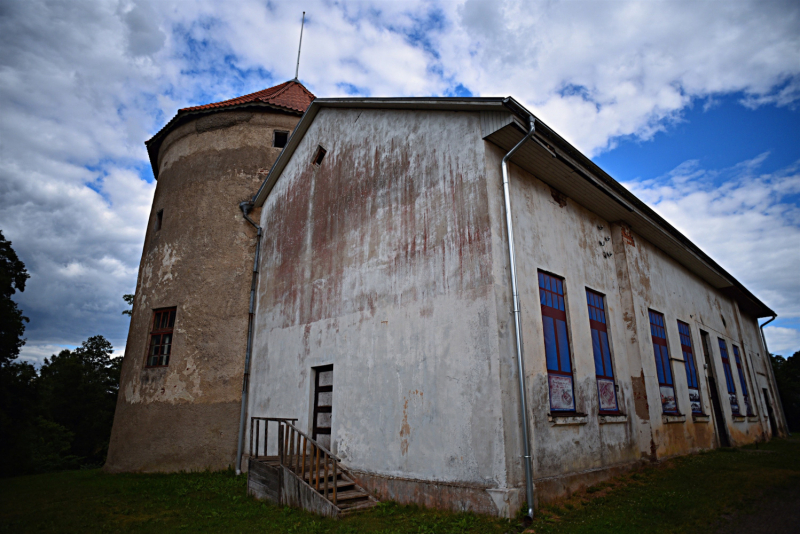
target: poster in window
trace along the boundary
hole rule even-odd
[[[571,411],[575,409],[572,382],[572,377],[549,374],[549,381],[551,408],[553,410],[563,411],[567,410]]]
[[[597,380],[600,411],[617,411],[618,407],[616,402],[615,387],[613,380],[598,378]]]
[[[698,389],[690,388],[689,391],[689,395],[691,407],[693,413],[702,414],[702,408],[700,394]]]
[[[729,398],[731,406],[732,412],[735,414],[739,414],[740,411],[736,394],[729,394]]]
[[[674,388],[670,386],[660,386],[660,390],[663,412],[677,412],[677,405],[675,397]]]

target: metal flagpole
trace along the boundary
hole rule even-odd
[[[301,52],[302,40],[303,30],[304,24],[305,12],[303,12],[302,20],[301,25],[301,29],[299,45],[298,50],[298,54],[295,77],[293,81],[299,82],[298,76],[299,72],[300,52]]]

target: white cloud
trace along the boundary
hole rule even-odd
[[[659,178],[624,184],[633,192],[699,246],[775,311],[784,323],[800,324],[800,278],[797,273],[800,262],[800,209],[795,200],[800,193],[800,168],[797,164],[773,173],[762,173],[758,170],[768,157],[766,153],[727,169],[711,171],[701,168],[696,161],[685,162],[666,175]],[[765,330],[772,352],[800,350],[800,330],[769,325]]]
[[[462,24],[444,38],[455,44],[443,45],[442,62],[446,71],[456,74],[466,86],[483,94],[512,94],[531,106],[538,115],[590,156],[612,145],[617,136],[634,135],[647,139],[682,111],[694,98],[739,91],[746,93],[750,104],[796,102],[800,57],[800,5],[789,2],[596,2],[590,1],[524,2],[468,0],[457,9]],[[474,54],[465,70],[465,50]],[[787,84],[787,90],[775,90],[781,84]]]
[[[765,336],[767,339],[768,346],[771,353],[781,355],[787,358],[800,350],[800,332],[792,328],[767,326],[764,330]]]
[[[746,106],[796,105],[800,94],[800,9],[794,2],[655,2],[367,1],[344,3],[310,0],[301,2],[144,0],[0,1],[0,226],[27,264],[33,278],[19,301],[30,318],[26,355],[59,344],[76,345],[92,334],[103,333],[119,348],[124,347],[127,324],[120,295],[133,289],[153,187],[143,141],[165,124],[180,107],[233,97],[293,78],[301,10],[307,12],[300,77],[320,97],[356,92],[375,96],[440,95],[463,85],[476,95],[515,96],[590,156],[612,146],[618,137],[631,135],[646,139],[676,120],[693,99],[739,92]],[[704,201],[737,209],[738,222],[759,225],[781,223],[788,234],[796,230],[798,214],[775,196],[794,184],[788,176],[765,178],[773,197],[737,181],[745,198],[732,186],[719,195],[702,187],[680,201],[698,209]],[[755,267],[747,263],[737,275],[778,308],[792,282],[776,270],[777,285],[765,289],[746,278]],[[727,266],[743,263],[727,261],[734,253],[708,236],[696,238]],[[770,253],[770,260],[786,265],[780,254],[749,244],[748,253]],[[747,231],[742,239],[751,244],[755,231]],[[683,225],[676,209],[667,216]],[[725,220],[705,220],[711,229]],[[781,247],[776,237],[758,234]],[[670,210],[668,197],[660,208]]]

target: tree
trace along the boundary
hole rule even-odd
[[[781,356],[771,355],[771,359],[781,401],[790,431],[796,432],[800,431],[800,350],[788,358],[784,358]]]
[[[121,297],[125,300],[125,301],[131,308],[122,311],[122,314],[125,315],[132,316],[132,308],[133,302],[135,295],[133,294],[126,294]]]
[[[4,365],[16,358],[19,354],[20,349],[25,341],[22,337],[28,317],[23,316],[17,305],[11,298],[17,291],[24,292],[25,284],[29,277],[24,264],[19,258],[11,246],[11,242],[6,240],[0,230],[0,365]]]
[[[73,456],[79,458],[85,464],[99,465],[105,460],[116,403],[122,358],[111,358],[113,349],[110,343],[101,335],[91,337],[74,350],[64,350],[46,360],[40,371],[39,386],[41,413],[42,417],[62,427],[74,436],[69,452]]]
[[[33,471],[34,467],[31,457],[30,443],[36,433],[33,422],[38,414],[37,374],[34,366],[26,362],[8,361],[0,365],[0,476],[8,476]]]
[[[0,474],[12,474],[26,471],[29,467],[27,452],[25,445],[30,435],[30,422],[35,413],[37,399],[35,386],[36,374],[35,368],[29,363],[15,361],[25,340],[22,338],[28,318],[24,316],[11,297],[18,291],[24,291],[26,282],[29,277],[24,264],[0,231]]]

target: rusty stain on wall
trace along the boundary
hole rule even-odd
[[[567,205],[567,197],[563,193],[552,187],[550,187],[551,195],[554,201],[562,208]]]
[[[622,225],[621,228],[622,236],[625,243],[626,244],[632,247],[636,247],[632,233],[629,227]]]
[[[634,403],[637,417],[641,420],[650,420],[649,412],[649,405],[646,390],[644,373],[643,370],[639,377],[631,377]]]

